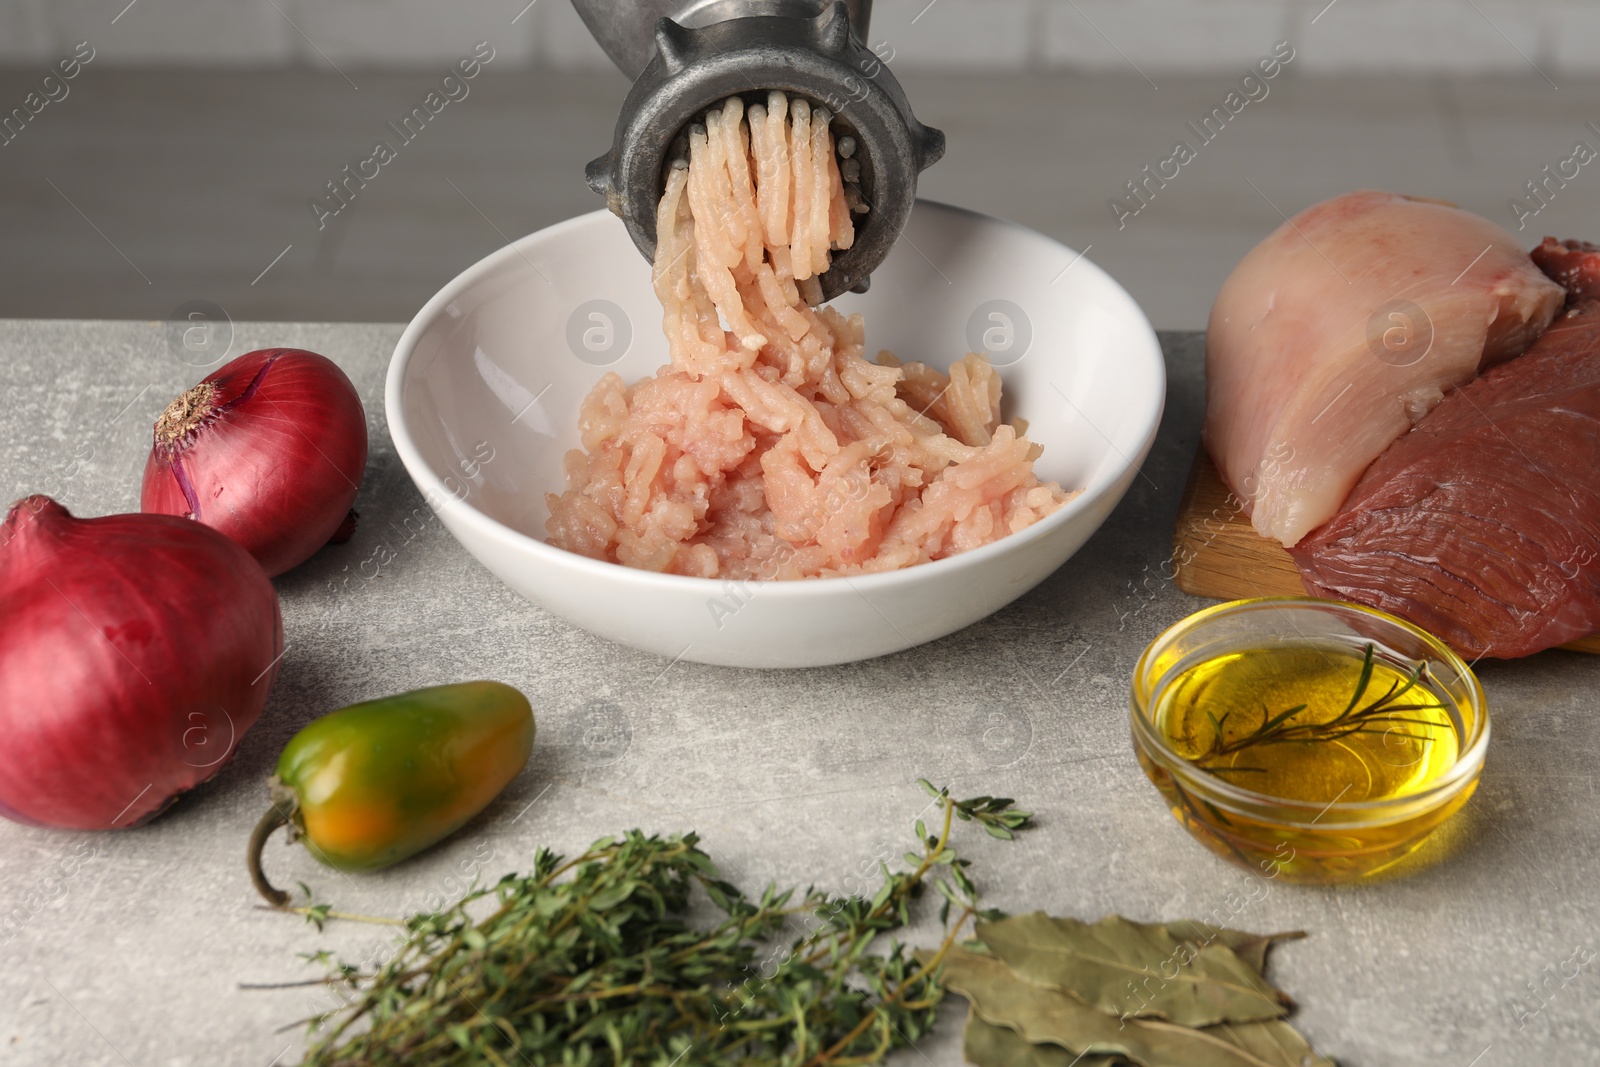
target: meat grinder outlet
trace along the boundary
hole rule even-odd
[[[672,146],[684,130],[720,101],[737,94],[750,103],[764,100],[771,89],[797,95],[831,112],[834,138],[853,137],[860,171],[856,189],[869,209],[858,217],[853,247],[836,253],[820,281],[824,299],[864,289],[906,224],[915,196],[918,173],[944,155],[944,134],[917,121],[901,87],[884,62],[864,44],[872,0],[572,0],[581,17],[612,60],[635,81],[620,110],[611,149],[586,167],[588,183],[623,221],[645,259],[653,260],[656,244],[656,214]]]

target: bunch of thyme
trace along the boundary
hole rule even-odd
[[[348,1007],[310,1020],[315,1039],[304,1062],[325,1067],[414,1064],[601,1065],[831,1067],[874,1063],[929,1032],[944,991],[938,980],[939,964],[972,915],[999,919],[1000,913],[979,908],[977,888],[949,841],[954,820],[976,822],[993,836],[1008,839],[1031,820],[1007,798],[981,797],[961,801],[921,780],[941,809],[937,834],[916,823],[920,851],[905,853],[906,871],[879,864],[884,881],[872,897],[768,888],[755,900],[722,879],[694,833],[665,837],[635,831],[598,841],[574,859],[540,849],[531,870],[475,890],[450,909],[408,918],[404,947],[373,974],[337,964],[325,981],[348,992]],[[880,936],[909,923],[912,903],[930,881],[943,897],[944,942],[921,963],[896,940],[875,952]],[[708,929],[695,928],[685,920],[696,886],[725,917]],[[479,922],[467,915],[470,904],[492,896],[496,909]]]

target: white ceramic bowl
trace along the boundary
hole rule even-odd
[[[836,306],[865,314],[869,353],[887,347],[902,358],[947,367],[983,335],[1003,378],[1005,416],[1022,415],[1045,452],[1036,467],[1041,477],[1085,492],[1040,523],[976,551],[891,573],[800,581],[735,583],[646,572],[581,557],[545,544],[546,492],[564,489],[562,456],[576,445],[579,402],[607,369],[632,382],[669,361],[649,269],[614,216],[598,211],[526,236],[464,271],[421,309],[397,344],[386,384],[387,419],[398,455],[448,530],[493,573],[531,601],[598,636],[668,657],[740,667],[804,667],[855,661],[903,650],[974,623],[1022,595],[1062,565],[1102,523],[1130,485],[1155,436],[1166,392],[1164,369],[1155,333],[1131,297],[1102,270],[1059,243],[1015,224],[923,200],[866,294],[845,296]]]

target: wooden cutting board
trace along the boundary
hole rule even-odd
[[[1243,514],[1238,499],[1231,494],[1202,446],[1197,452],[1182,499],[1174,534],[1172,563],[1176,585],[1190,595],[1230,600],[1265,596],[1308,595],[1291,556],[1277,541],[1259,536]],[[1600,654],[1600,634],[1560,646],[1575,651]]]

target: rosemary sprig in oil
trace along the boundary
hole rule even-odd
[[[1273,714],[1263,705],[1261,723],[1229,741],[1224,730],[1233,711],[1225,712],[1219,719],[1208,710],[1206,714],[1214,730],[1210,747],[1191,761],[1211,771],[1263,772],[1261,768],[1207,766],[1239,752],[1264,746],[1296,742],[1328,743],[1361,733],[1397,736],[1426,744],[1434,740],[1429,734],[1408,732],[1404,727],[1417,726],[1429,731],[1439,724],[1420,718],[1408,717],[1405,713],[1445,709],[1442,703],[1402,703],[1402,698],[1427,679],[1427,663],[1419,663],[1408,673],[1404,682],[1394,681],[1382,695],[1362,706],[1374,674],[1375,646],[1369,643],[1365,646],[1361,671],[1347,705],[1339,715],[1321,722],[1295,721],[1310,706],[1303,703]]]

